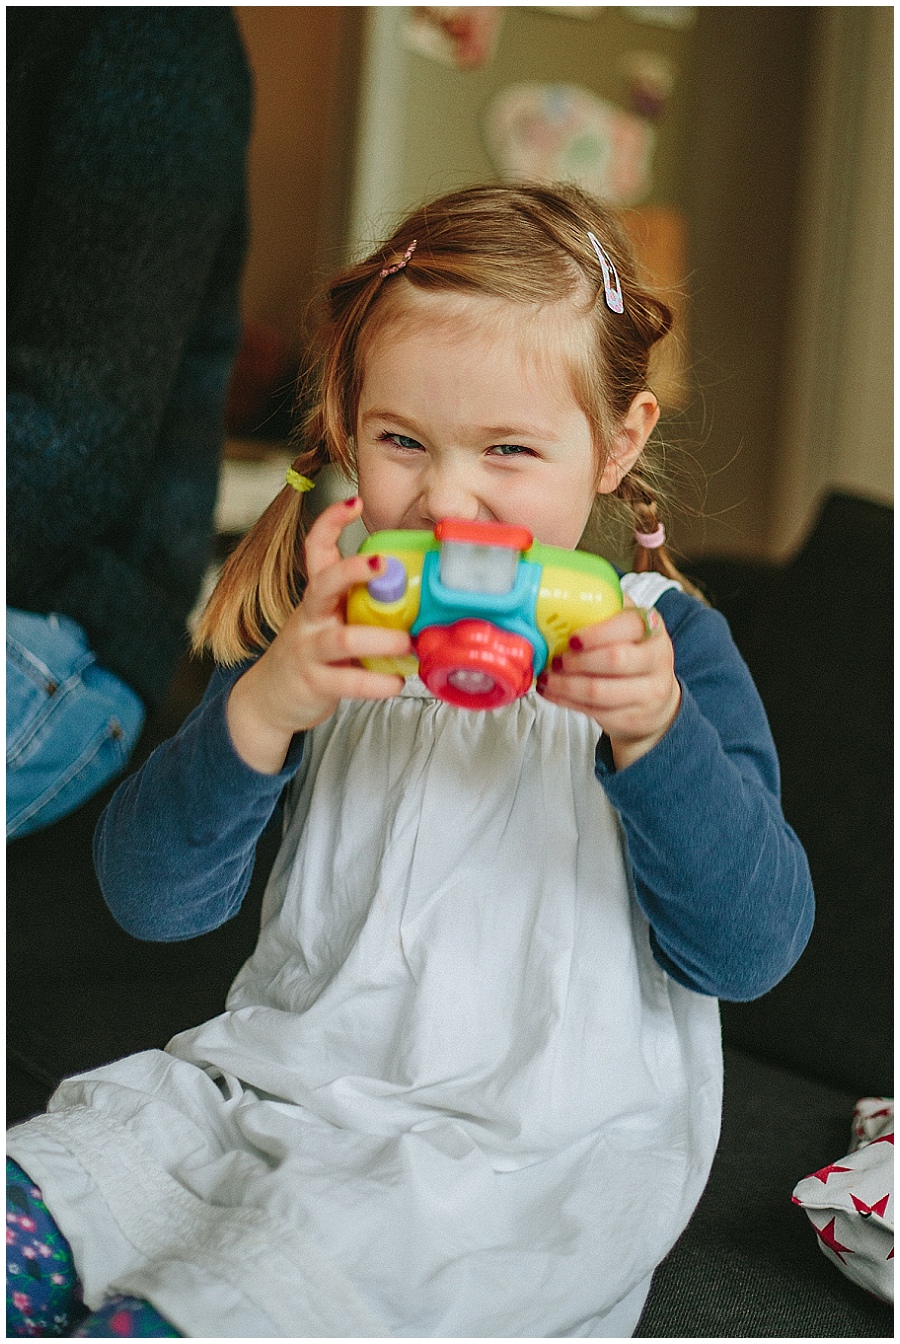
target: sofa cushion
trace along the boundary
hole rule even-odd
[[[709,1182],[688,1229],[656,1272],[648,1301],[636,1332],[636,1337],[675,1338],[809,1337],[828,1338],[893,1337],[892,1312],[887,1305],[845,1279],[819,1251],[816,1236],[802,1210],[791,1201],[796,1182],[833,1160],[834,1154],[845,1151],[856,1098],[853,1093],[805,1078],[729,1048],[726,1057],[722,1138]]]
[[[892,1004],[892,611],[893,511],[884,505],[846,495],[832,495],[825,502],[806,543],[781,571],[709,560],[694,568],[713,600],[731,622],[738,646],[748,662],[767,711],[781,762],[784,812],[808,853],[816,897],[816,923],[806,952],[783,982],[755,1004],[723,1004],[725,1039],[739,1048],[854,1092],[854,1097],[893,1093]]]

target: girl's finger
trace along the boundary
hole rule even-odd
[[[665,629],[663,619],[655,608],[644,609],[630,604],[616,615],[602,622],[581,629],[570,636],[569,647],[573,652],[596,649],[620,642],[640,643],[657,635]]]
[[[412,641],[407,631],[382,627],[331,623],[323,629],[318,637],[317,652],[322,662],[335,665],[366,658],[402,657],[412,653]]]
[[[363,502],[355,496],[328,506],[316,519],[310,528],[305,541],[305,552],[307,576],[309,580],[339,560],[338,539],[346,527],[360,516]]]
[[[583,649],[579,652],[567,651],[552,658],[549,671],[570,675],[582,675],[605,679],[643,679],[666,675],[672,671],[674,656],[670,641],[658,635],[649,640],[622,640],[606,645]]]
[[[318,620],[335,614],[351,588],[368,582],[382,573],[385,567],[384,558],[375,554],[359,555],[343,558],[335,549],[336,559],[311,576],[303,598],[303,609],[307,620]]]
[[[577,708],[592,714],[640,710],[644,702],[639,689],[632,678],[614,679],[556,673],[548,675],[542,674],[539,683],[539,689],[564,707]]]
[[[385,673],[379,673],[354,665],[343,666],[338,664],[331,669],[330,683],[336,696],[343,699],[357,699],[378,700],[392,698],[400,693],[404,684],[403,677]]]

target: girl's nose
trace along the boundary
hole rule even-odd
[[[485,515],[477,496],[460,467],[432,466],[422,483],[420,506],[424,518],[432,524],[449,517],[472,521]]]

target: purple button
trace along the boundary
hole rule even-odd
[[[407,577],[405,567],[399,559],[389,556],[386,560],[386,569],[384,573],[370,581],[367,586],[368,593],[374,600],[384,603],[396,602],[403,597],[407,587]]]

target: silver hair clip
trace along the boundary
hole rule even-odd
[[[608,308],[619,315],[624,312],[624,304],[621,286],[614,263],[593,232],[589,231],[587,235],[599,260],[603,275],[605,297]]]
[[[380,272],[380,277],[384,278],[396,273],[405,267],[413,254],[417,244],[417,240],[413,240],[405,252],[401,260],[393,265],[383,268]]]

